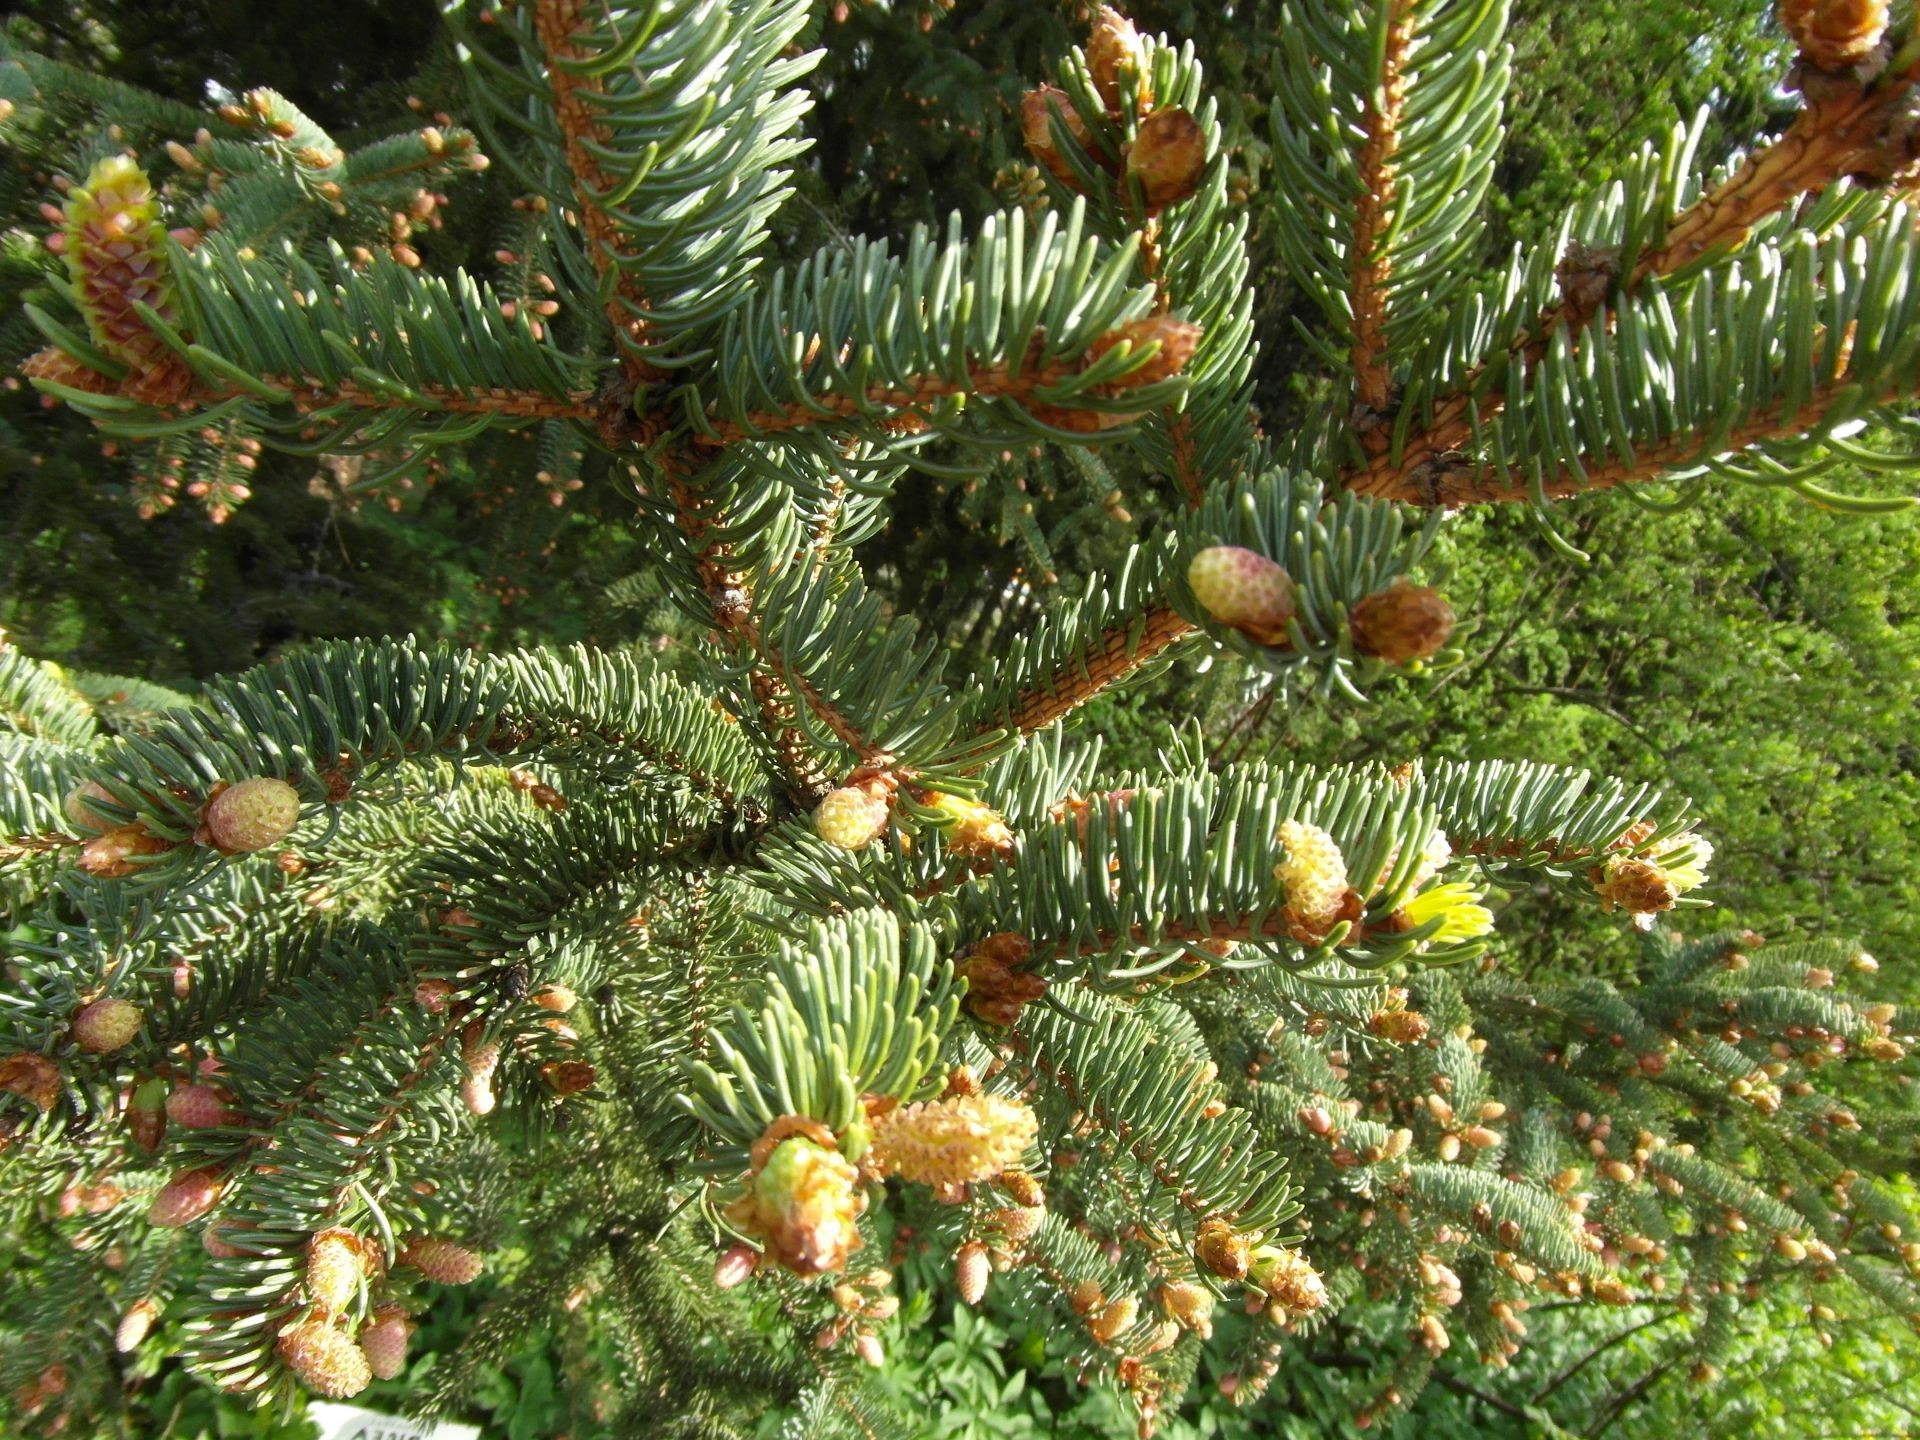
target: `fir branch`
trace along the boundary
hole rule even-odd
[[[1247,1231],[1267,1230],[1282,1225],[1300,1210],[1282,1159],[1264,1148],[1244,1111],[1215,1105],[1220,1093],[1206,1060],[1170,1043],[1150,1021],[1150,1014],[1098,996],[1084,996],[1095,1023],[1048,1009],[1034,1009],[1002,1041],[1011,1072],[1023,1083],[1039,1080],[1041,1091],[1114,1138],[1116,1152],[1130,1158],[1192,1218],[1225,1212]]]
[[[628,240],[609,212],[607,200],[621,188],[598,159],[612,147],[598,113],[608,103],[601,80],[588,65],[597,55],[582,42],[582,33],[592,21],[593,0],[535,0],[532,23],[545,53],[554,111],[562,137],[590,255],[597,272],[614,271],[612,291],[605,300],[606,316],[623,345],[622,368],[631,383],[659,378],[662,372],[631,351],[645,342],[647,300],[630,268],[620,263],[629,257]]]
[[[494,386],[464,390],[445,385],[425,384],[414,386],[410,396],[380,393],[350,381],[325,382],[315,377],[268,376],[261,377],[267,384],[294,392],[289,402],[298,413],[310,414],[344,406],[360,409],[427,409],[462,414],[594,423],[599,418],[593,391],[573,391],[566,399],[534,391]],[[248,393],[235,388],[195,394],[196,403],[210,405]]]
[[[692,437],[696,446],[713,449],[852,419],[874,420],[881,424],[912,422],[924,429],[928,408],[942,398],[964,395],[984,399],[1032,400],[1038,392],[1064,383],[1085,366],[1060,362],[1016,368],[1005,361],[967,366],[961,379],[939,374],[918,375],[903,385],[875,385],[856,395],[827,394],[771,410],[752,411],[737,421],[712,420],[708,428]]]
[[[689,484],[687,460],[677,452],[662,457],[674,522],[692,551],[695,569],[719,630],[731,648],[749,657],[748,689],[764,723],[767,742],[790,794],[801,803],[811,803],[832,788],[821,758],[795,723],[793,694],[778,674],[768,667],[760,651],[747,577],[733,566],[730,547],[712,535],[718,526],[710,504]]]
[[[1061,671],[1021,697],[1013,708],[1010,725],[1024,735],[1052,724],[1120,682],[1156,656],[1195,633],[1195,627],[1169,607],[1162,604],[1121,626],[1107,630],[1084,663]]]
[[[1749,154],[1734,172],[1667,223],[1659,247],[1640,254],[1631,274],[1617,283],[1608,299],[1614,309],[1642,292],[1649,281],[1679,272],[1701,259],[1740,246],[1762,223],[1807,196],[1818,196],[1850,175],[1891,178],[1910,164],[1891,126],[1920,82],[1920,65],[1859,88],[1837,89],[1825,81],[1779,138]],[[1430,507],[1534,499],[1531,490],[1498,489],[1484,493],[1433,477],[1509,404],[1510,392],[1480,393],[1492,365],[1472,367],[1458,389],[1435,400],[1430,413],[1414,426],[1396,455],[1381,452],[1342,473],[1340,484],[1358,493]],[[1526,373],[1521,389],[1530,387],[1556,333],[1563,331],[1572,344],[1599,311],[1589,298],[1569,292],[1512,341],[1500,364],[1520,366]],[[1684,461],[1675,459],[1643,474],[1616,472],[1605,483],[1617,485],[1656,475]],[[1549,480],[1546,496],[1561,499],[1586,487],[1558,488]]]
[[[1385,334],[1391,262],[1386,240],[1398,198],[1395,168],[1405,87],[1402,65],[1415,30],[1415,0],[1388,0],[1380,68],[1362,120],[1363,139],[1356,159],[1358,194],[1352,226],[1349,289],[1352,331],[1350,358],[1357,402],[1373,413],[1385,413],[1393,387]],[[1386,437],[1376,429],[1366,433],[1371,448],[1384,448]]]
[[[1660,247],[1642,257],[1626,287],[1631,290],[1651,276],[1668,274],[1716,250],[1740,245],[1760,223],[1808,195],[1818,195],[1846,177],[1890,178],[1910,163],[1894,123],[1912,101],[1914,86],[1920,82],[1920,63],[1860,88],[1836,87],[1815,77],[1809,85],[1806,103],[1787,130],[1775,140],[1748,155],[1738,169],[1670,222]],[[1541,331],[1551,332],[1551,321]]]
[[[826,700],[812,681],[789,666],[775,648],[769,644],[750,613],[737,623],[736,630],[742,641],[770,667],[789,678],[791,689],[803,699],[811,713],[854,753],[858,770],[888,768],[892,758],[885,749],[877,746],[841,711]]]
[[[8,643],[4,630],[0,630],[0,733],[13,732],[63,746],[85,746],[95,738],[99,727],[92,707],[55,667],[31,658]]]
[[[1850,414],[1859,401],[1844,373],[1816,389],[1803,405],[1789,409],[1784,398],[1762,407],[1719,437],[1692,432],[1673,435],[1653,445],[1637,447],[1631,459],[1615,457],[1576,469],[1563,469],[1543,479],[1538,487],[1513,478],[1500,478],[1468,466],[1453,466],[1423,477],[1405,477],[1373,490],[1371,478],[1356,488],[1377,498],[1443,508],[1488,503],[1534,503],[1542,492],[1549,499],[1559,499],[1656,480],[1677,471],[1813,432],[1835,409],[1845,406]],[[1904,398],[1904,387],[1884,392],[1876,403],[1889,406]]]

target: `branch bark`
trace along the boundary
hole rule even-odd
[[[1376,414],[1385,412],[1391,400],[1391,372],[1386,353],[1387,288],[1392,272],[1384,237],[1391,227],[1397,192],[1395,164],[1406,84],[1402,68],[1414,32],[1412,0],[1393,0],[1387,23],[1386,41],[1376,97],[1370,100],[1362,123],[1364,138],[1356,161],[1360,190],[1355,209],[1349,281],[1353,334],[1350,356],[1357,403]],[[1386,446],[1385,430],[1378,426],[1366,432],[1369,448]]]
[[[696,568],[713,610],[717,629],[735,649],[746,652],[753,660],[747,684],[766,726],[769,743],[791,796],[808,807],[832,787],[819,757],[796,725],[792,692],[763,659],[744,575],[732,569],[728,548],[707,538],[712,527],[701,502],[681,473],[683,458],[676,454],[662,457],[676,523],[694,550]]]
[[[1147,612],[1143,625],[1137,622],[1106,632],[1097,653],[1088,664],[1057,672],[1039,687],[1023,696],[1014,708],[1011,722],[1023,734],[1043,728],[1094,698],[1173,645],[1194,633],[1196,628],[1166,605]]]
[[[797,403],[777,409],[752,412],[741,422],[716,421],[707,433],[693,436],[693,444],[704,449],[713,449],[855,417],[872,417],[875,411],[892,412],[875,418],[883,425],[917,421],[924,427],[925,417],[914,413],[940,398],[963,394],[986,398],[1029,398],[1038,388],[1058,384],[1076,372],[1081,366],[1057,363],[1012,374],[1006,363],[970,368],[964,383],[933,375],[917,377],[908,387],[873,386],[859,395],[825,395],[808,404]]]
[[[1691,430],[1637,448],[1631,461],[1610,456],[1576,472],[1563,470],[1544,479],[1542,490],[1547,499],[1560,499],[1653,479],[1681,467],[1723,455],[1734,454],[1770,440],[1800,435],[1815,425],[1840,398],[1848,377],[1842,370],[1791,413],[1777,402],[1757,410],[1711,446]],[[1453,461],[1443,465],[1430,456],[1420,467],[1370,473],[1349,484],[1361,494],[1425,506],[1460,507],[1472,504],[1530,502],[1536,497],[1530,484],[1490,473],[1477,473],[1472,461]],[[1895,391],[1883,397],[1887,403],[1899,397]]]
[[[547,71],[557,123],[561,131],[589,253],[598,272],[619,271],[604,310],[622,347],[622,370],[630,384],[656,378],[662,373],[632,352],[645,339],[647,298],[620,263],[635,254],[605,208],[603,198],[617,188],[594,153],[609,148],[597,111],[607,103],[598,83],[578,76],[569,64],[590,57],[577,38],[590,16],[591,0],[539,0],[534,15],[535,30],[548,57]]]
[[[1850,175],[1891,178],[1912,163],[1890,129],[1920,79],[1920,66],[1863,87],[1824,79],[1789,128],[1776,140],[1749,155],[1736,172],[1669,222],[1662,246],[1641,256],[1632,273],[1615,286],[1613,301],[1633,295],[1650,278],[1666,275],[1720,248],[1741,244],[1762,220]],[[1487,369],[1475,369],[1465,387],[1436,401],[1430,421],[1409,436],[1397,461],[1382,451],[1342,476],[1342,484],[1358,493],[1424,505],[1452,505],[1532,498],[1528,492],[1482,493],[1470,487],[1437,492],[1429,477],[1447,464],[1445,458],[1469,445],[1477,422],[1486,422],[1504,409],[1504,394],[1476,398],[1475,387]],[[1512,342],[1506,362],[1531,369],[1541,361],[1557,328],[1577,337],[1596,309],[1586,297],[1570,295],[1542,313],[1533,327]],[[1571,483],[1547,489],[1550,499],[1575,494],[1588,487]],[[1614,476],[1611,485],[1645,476]]]

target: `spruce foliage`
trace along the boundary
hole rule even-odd
[[[1837,466],[1911,467],[1914,219],[1903,198],[1920,46],[1903,24],[1834,55],[1828,24],[1791,74],[1803,104],[1784,136],[1714,175],[1694,163],[1699,127],[1680,127],[1485,285],[1470,270],[1503,137],[1506,7],[1452,0],[1282,6],[1272,112],[1275,243],[1321,323],[1303,338],[1324,400],[1312,423],[1269,437],[1255,417],[1248,214],[1230,191],[1221,113],[1194,49],[1105,9],[1018,112],[1034,171],[1027,201],[987,217],[778,257],[771,225],[795,186],[818,20],[802,0],[450,4],[476,127],[420,126],[350,149],[269,90],[197,115],[25,53],[3,57],[10,125],[128,112],[49,214],[60,244],[12,258],[36,271],[34,385],[128,443],[194,443],[199,466],[264,446],[389,473],[511,432],[552,458],[585,450],[631,491],[665,596],[704,637],[684,659],[585,648],[482,654],[396,638],[310,646],[187,695],[57,669],[0,643],[0,876],[10,921],[0,1117],[13,1257],[36,1281],[7,1295],[0,1371],[19,1422],[57,1430],[117,1414],[121,1374],[175,1355],[205,1382],[268,1403],[358,1392],[443,1291],[491,1269],[492,1299],[413,1401],[443,1409],[539,1328],[567,1329],[581,1421],[626,1434],[740,1435],[773,1403],[821,1433],[909,1433],[917,1421],[871,1373],[900,1335],[901,1271],[934,1257],[969,1304],[992,1292],[1153,1431],[1200,1381],[1253,1405],[1288,1353],[1377,1329],[1366,1424],[1407,1408],[1449,1354],[1506,1364],[1543,1294],[1678,1314],[1659,1365],[1711,1376],[1742,1294],[1805,1280],[1815,1323],[1866,1308],[1920,1322],[1904,1165],[1914,1113],[1885,1069],[1906,1052],[1859,947],[1695,933],[1713,851],[1685,797],[1560,766],[1500,760],[1323,766],[1226,759],[1195,727],[1168,727],[1152,766],[1111,767],[1071,719],[1086,701],[1204,653],[1325,704],[1452,663],[1453,612],[1421,572],[1449,512],[1647,486],[1680,498],[1708,478],[1793,489],[1831,507]],[[1121,460],[1157,478],[1169,518],[978,669],[869,583],[861,548],[928,477],[1014,489],[1013,453],[1044,445],[1084,484]],[[1647,931],[1634,983],[1515,978],[1492,947],[1510,898],[1535,888]],[[391,216],[431,217],[419,187],[483,162],[528,192],[501,280],[428,270]],[[1006,519],[1043,569],[1046,537]]]

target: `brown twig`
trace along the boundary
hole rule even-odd
[[[858,767],[863,769],[887,766],[892,757],[875,745],[845,716],[824,697],[806,676],[788,672],[780,655],[765,639],[750,612],[735,625],[735,632],[767,665],[784,674],[792,691],[798,694],[813,714],[844,744],[856,754]]]
[[[1018,700],[1010,716],[1011,725],[1023,735],[1045,727],[1096,697],[1177,642],[1194,633],[1196,628],[1169,607],[1160,606],[1124,626],[1107,631],[1098,649],[1084,666],[1078,664],[1058,672]]]
[[[590,257],[600,273],[616,272],[605,311],[623,348],[624,392],[610,401],[587,395],[563,417],[594,423],[608,441],[646,445],[666,429],[658,416],[635,417],[625,396],[660,372],[634,354],[645,337],[647,300],[627,269],[635,253],[602,202],[616,187],[597,156],[609,143],[599,112],[607,104],[598,82],[578,75],[569,64],[591,54],[577,38],[589,20],[590,0],[536,0],[533,25],[550,63],[547,68],[555,115],[562,137]],[[811,746],[795,726],[791,691],[766,665],[744,575],[733,568],[728,547],[709,538],[714,525],[702,500],[685,480],[686,457],[678,452],[660,457],[677,524],[694,552],[696,568],[713,609],[717,628],[729,643],[755,657],[747,684],[766,724],[770,746],[794,797],[805,803],[823,793],[828,783]],[[704,443],[724,445],[748,436],[740,431]]]
[[[492,387],[463,391],[440,385],[416,385],[412,391],[443,412],[467,414],[489,413],[519,418],[592,422],[596,417],[593,392],[576,392],[563,399],[536,392]],[[312,379],[266,376],[266,382],[294,392],[291,403],[304,413],[343,403],[366,409],[418,408],[411,399],[380,394],[350,381],[329,384]],[[234,390],[208,400],[228,398],[241,392]]]
[[[1406,88],[1402,68],[1414,29],[1412,0],[1394,0],[1387,21],[1386,41],[1376,100],[1370,98],[1362,123],[1364,138],[1355,162],[1360,190],[1356,201],[1349,279],[1353,337],[1350,355],[1357,403],[1377,416],[1386,410],[1391,400],[1391,374],[1386,355],[1387,290],[1392,264],[1383,241],[1397,197],[1395,164]],[[1375,427],[1365,433],[1369,450],[1386,448],[1385,427]]]
[[[1846,380],[1844,373],[1818,388],[1805,404],[1788,414],[1780,401],[1761,408],[1712,444],[1693,431],[1636,448],[1632,461],[1612,457],[1583,468],[1584,474],[1564,470],[1544,479],[1542,489],[1547,499],[1558,499],[1654,479],[1678,468],[1724,454],[1736,453],[1766,441],[1800,434],[1815,425],[1841,396]],[[1462,464],[1422,477],[1409,477],[1390,489],[1364,492],[1423,505],[1453,507],[1485,503],[1528,502],[1536,497],[1529,483],[1488,473],[1477,476],[1472,464]]]
[[[1206,488],[1204,480],[1200,474],[1193,440],[1191,413],[1183,411],[1169,421],[1168,431],[1176,480],[1190,509],[1197,509],[1204,501]]]
[[[579,218],[594,265],[603,274],[610,268],[620,272],[605,312],[623,346],[636,348],[644,341],[646,299],[622,263],[633,257],[629,243],[605,208],[603,197],[615,191],[616,183],[605,171],[595,151],[607,149],[608,139],[598,113],[607,104],[598,82],[577,76],[567,64],[591,56],[576,40],[587,20],[591,0],[538,0],[534,13],[534,27],[550,62],[547,67],[554,109],[579,205]],[[623,371],[632,383],[656,377],[659,372],[630,352],[623,356]]]
[[[858,395],[828,395],[771,410],[752,412],[739,422],[717,420],[707,433],[693,436],[693,445],[713,449],[789,431],[884,411],[893,413],[885,419],[909,416],[942,397],[964,394],[985,398],[1029,398],[1040,388],[1061,383],[1082,366],[1062,363],[1024,367],[1016,376],[1005,362],[969,369],[964,383],[933,375],[918,377],[907,387],[875,386]]]
[[[1761,220],[1847,176],[1863,173],[1888,178],[1909,162],[1888,129],[1914,88],[1915,73],[1910,72],[1869,87],[1836,88],[1828,80],[1778,139],[1751,154],[1731,176],[1672,220],[1660,247],[1640,257],[1632,273],[1618,284],[1618,295],[1633,295],[1649,279],[1667,274],[1715,250],[1741,243]],[[1433,487],[1428,476],[1471,442],[1476,427],[1504,409],[1504,394],[1476,400],[1473,391],[1485,370],[1475,369],[1464,388],[1436,401],[1429,421],[1409,436],[1397,460],[1382,452],[1341,477],[1346,488],[1370,496],[1427,505],[1452,505],[1531,497],[1525,493],[1483,493],[1472,487]],[[1562,327],[1574,337],[1587,325],[1595,307],[1571,294],[1541,314],[1535,326],[1512,342],[1508,362],[1532,368],[1544,357],[1553,334]],[[1572,483],[1549,496],[1577,493],[1585,487]],[[1615,475],[1612,485],[1644,475]]]
[[[594,391],[577,391],[561,397],[537,391],[492,387],[461,388],[431,383],[413,385],[409,396],[382,393],[351,380],[325,381],[311,375],[295,376],[268,374],[259,378],[265,383],[291,393],[287,402],[303,414],[344,404],[363,409],[420,409],[415,398],[446,413],[493,414],[517,418],[595,422],[601,417]],[[139,374],[115,382],[51,346],[32,355],[20,368],[30,378],[43,378],[92,394],[139,397]],[[208,407],[237,398],[251,398],[255,393],[233,385],[207,385],[188,373],[179,393],[161,406],[164,411]]]
[[[810,805],[831,787],[820,760],[795,723],[792,692],[764,661],[745,576],[732,568],[729,548],[709,537],[713,527],[704,502],[684,479],[682,458],[677,453],[661,457],[676,521],[694,551],[696,570],[708,595],[719,633],[735,648],[754,658],[747,684],[766,726],[768,742],[794,800]]]

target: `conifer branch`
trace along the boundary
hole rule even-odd
[[[314,1065],[310,1082],[286,1097],[250,1134],[238,1154],[242,1162],[255,1151],[276,1146],[281,1128],[321,1096],[328,1063],[351,1057],[365,1046],[368,1028],[391,1012],[396,1004],[405,1003],[398,994],[388,996],[383,1004],[356,1027],[348,1041],[329,1052],[326,1062]],[[462,1020],[450,1011],[423,1044],[381,1111],[375,1128],[355,1137],[354,1149],[363,1147],[369,1140],[391,1128],[404,1110],[404,1097],[412,1092],[445,1054],[447,1044]],[[334,1188],[341,1197],[352,1185],[352,1176],[374,1157],[363,1151],[352,1160],[346,1177]]]
[[[1715,189],[1699,198],[1668,225],[1662,246],[1641,259],[1628,288],[1652,275],[1663,275],[1716,249],[1741,243],[1757,224],[1806,195],[1818,194],[1847,176],[1887,180],[1912,162],[1900,139],[1889,129],[1911,99],[1920,71],[1918,66],[1861,88],[1832,88],[1831,82],[1821,83],[1781,137],[1747,156],[1741,166]]]
[[[860,769],[884,765],[891,759],[884,750],[876,746],[842,713],[822,696],[816,687],[803,675],[790,673],[789,685],[804,701],[813,715],[856,754]],[[767,664],[784,674],[789,673],[780,655],[766,640],[750,612],[737,623],[736,630],[740,637]]]
[[[1037,391],[1067,380],[1085,365],[1057,362],[1042,366],[1023,366],[1016,375],[1008,362],[968,367],[963,383],[941,375],[923,375],[902,386],[875,385],[859,395],[831,394],[770,410],[754,411],[739,422],[715,420],[692,440],[696,446],[715,450],[739,443],[854,419],[867,419],[914,429],[926,428],[925,408],[942,398],[965,395],[981,398],[1033,399]]]
[[[1827,79],[1778,139],[1750,154],[1736,171],[1668,223],[1661,246],[1641,256],[1632,273],[1620,282],[1612,304],[1637,294],[1647,280],[1668,275],[1712,252],[1739,245],[1766,219],[1852,175],[1891,179],[1912,163],[1892,127],[1920,80],[1920,65],[1872,85],[1837,90]],[[1492,499],[1529,499],[1531,494],[1450,492],[1430,478],[1445,456],[1470,444],[1477,427],[1505,410],[1505,394],[1492,394],[1476,402],[1472,389],[1486,369],[1472,370],[1464,387],[1435,401],[1431,418],[1410,434],[1397,461],[1383,452],[1342,476],[1344,487],[1366,495],[1424,505],[1456,505]],[[1507,363],[1525,366],[1529,384],[1558,328],[1575,340],[1597,310],[1589,297],[1571,293],[1543,312],[1533,327],[1513,341]],[[1549,496],[1573,494],[1585,487],[1555,490],[1549,481]],[[1610,485],[1644,477],[1616,474]]]
[[[1184,411],[1171,420],[1168,429],[1175,478],[1190,509],[1196,509],[1204,502],[1206,490],[1205,480],[1199,470],[1191,415]]]
[[[1656,480],[1674,470],[1803,434],[1819,425],[1834,406],[1851,401],[1844,372],[1814,392],[1804,404],[1788,412],[1783,400],[1763,406],[1722,436],[1710,437],[1691,432],[1667,437],[1656,444],[1637,447],[1631,460],[1615,457],[1579,470],[1562,470],[1543,479],[1540,490],[1548,499],[1562,499],[1620,486]],[[1376,496],[1426,506],[1450,508],[1483,503],[1530,503],[1537,498],[1533,485],[1462,465],[1419,477],[1409,477],[1389,489],[1362,491]],[[1903,393],[1895,388],[1881,397],[1882,404],[1896,402]]]
[[[1164,604],[1104,634],[1096,654],[1083,666],[1055,674],[1049,681],[1022,697],[1013,710],[1013,725],[1022,735],[1044,728],[1098,696],[1173,645],[1195,633],[1195,627]]]
[[[431,409],[458,414],[488,414],[523,419],[570,420],[591,425],[597,416],[592,392],[580,391],[563,400],[537,392],[495,387],[465,391],[442,385],[413,386],[414,391]],[[381,394],[349,381],[331,386],[309,378],[263,377],[269,384],[294,391],[292,406],[303,413],[344,405],[359,409],[421,409],[421,405],[411,398]],[[231,391],[224,395],[209,395],[208,404],[242,393]]]
[[[405,394],[383,393],[351,380],[330,382],[317,377],[264,374],[259,382],[290,394],[287,403],[302,415],[345,407],[361,410],[422,411],[524,419],[567,420],[593,425],[599,418],[592,391],[578,391],[564,399],[536,391],[489,387],[462,390],[449,385],[416,384]],[[75,363],[58,350],[50,346],[32,356],[22,369],[28,376],[88,394],[135,398],[143,381],[152,377],[134,373],[117,382]],[[188,410],[209,408],[228,401],[260,398],[258,387],[195,385],[169,406]]]
[[[797,798],[811,801],[824,793],[833,786],[819,758],[796,725],[791,694],[765,667],[755,665],[749,678],[749,688],[768,730],[770,745],[790,790]]]
[[[579,217],[596,271],[616,270],[615,286],[606,301],[606,314],[624,348],[644,340],[646,298],[618,261],[629,253],[625,239],[606,207],[606,198],[618,188],[595,154],[609,150],[610,142],[596,111],[606,103],[598,79],[580,70],[580,63],[593,57],[576,39],[588,21],[589,0],[538,0],[534,8],[534,27],[546,55],[555,116],[564,140],[565,154],[579,206]],[[657,377],[658,370],[631,354],[622,354],[623,369],[631,381]]]
[[[1197,509],[1204,501],[1208,483],[1199,463],[1192,413],[1184,407],[1176,412],[1170,407],[1162,411],[1167,427],[1168,447],[1174,478],[1189,509]],[[1155,310],[1160,313],[1170,313],[1174,302],[1164,262],[1159,217],[1149,216],[1141,224],[1141,267],[1155,289]]]
[[[748,688],[761,712],[768,740],[787,787],[797,800],[812,801],[831,787],[820,759],[795,723],[792,692],[763,657],[745,576],[732,567],[728,547],[708,537],[714,525],[682,473],[685,461],[675,454],[663,458],[675,520],[693,550],[696,570],[713,610],[717,628],[734,648],[755,657],[748,678]]]
[[[1357,402],[1373,413],[1384,413],[1391,399],[1392,381],[1385,334],[1391,262],[1385,240],[1398,198],[1395,166],[1405,88],[1402,64],[1414,33],[1413,0],[1389,0],[1384,50],[1376,90],[1369,99],[1363,122],[1364,139],[1357,157],[1359,191],[1353,224],[1349,279],[1352,330],[1351,359]],[[1377,428],[1368,432],[1369,445],[1384,447],[1385,436]]]

